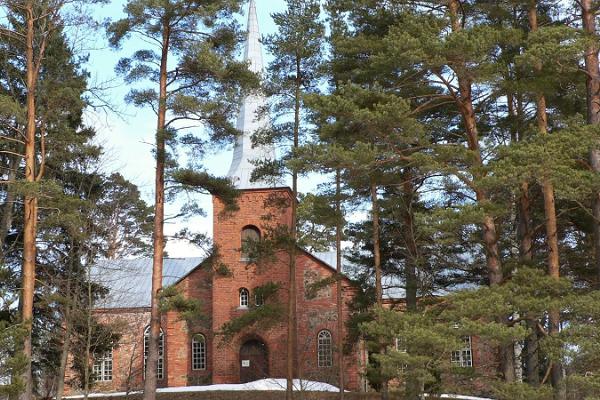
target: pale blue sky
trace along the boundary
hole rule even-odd
[[[117,170],[138,186],[149,203],[153,201],[154,161],[151,153],[155,130],[155,115],[148,110],[137,109],[124,103],[123,99],[129,89],[122,82],[116,81],[104,95],[122,111],[122,115],[95,111],[87,112],[87,122],[96,128],[99,134],[100,140],[107,150],[107,160],[105,169],[109,171]],[[114,68],[119,58],[130,55],[135,49],[143,47],[145,43],[132,39],[125,43],[122,50],[117,51],[109,49],[103,33],[99,32],[94,40],[87,69],[91,72],[91,84],[115,79]],[[270,16],[274,12],[279,12],[285,9],[285,0],[256,0],[260,30],[263,35],[274,33],[276,28]],[[210,234],[212,232],[211,203],[209,196],[201,198],[202,205],[209,215],[207,218],[196,218],[192,220],[168,224],[166,228],[167,234],[172,234],[184,227]],[[210,155],[205,163],[207,169],[218,175],[225,175],[231,162],[232,152],[230,148],[217,154]],[[101,20],[107,18],[115,20],[121,18],[124,0],[118,0],[95,10],[95,17]],[[199,251],[183,243],[171,243],[167,247],[170,256],[182,257],[200,255]],[[246,14],[239,17],[244,28],[246,24]],[[273,58],[265,53],[265,61],[269,61]],[[172,206],[167,211],[175,212],[176,208]],[[247,4],[243,12],[247,12]]]

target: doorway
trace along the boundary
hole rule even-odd
[[[269,376],[268,369],[268,352],[265,343],[257,339],[252,339],[243,343],[240,349],[240,382],[245,383],[265,378]]]

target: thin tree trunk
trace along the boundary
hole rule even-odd
[[[418,287],[417,270],[420,257],[415,236],[414,215],[412,207],[415,194],[415,189],[413,181],[413,176],[409,167],[403,177],[403,191],[402,195],[404,199],[403,204],[403,235],[406,248],[405,261],[406,297],[406,305],[408,313],[417,313],[417,297]],[[407,366],[407,380],[405,383],[405,400],[420,400],[422,391],[422,383],[416,374],[412,374],[412,367]],[[410,353],[414,350],[407,347],[406,351]]]
[[[339,389],[339,399],[344,400],[345,380],[345,369],[343,346],[344,331],[343,314],[343,288],[341,276],[342,276],[342,251],[341,247],[342,235],[342,219],[341,196],[341,174],[339,168],[336,171],[336,197],[335,201],[336,217],[336,268],[337,276],[336,280],[337,302],[337,335],[338,347]]]
[[[542,189],[544,201],[545,222],[548,251],[548,275],[558,280],[560,276],[557,221],[555,206],[555,201],[553,184],[548,177],[544,176],[542,179]],[[563,369],[562,364],[557,360],[553,362],[551,370],[551,380],[554,391],[554,398],[558,400],[566,399],[566,391],[563,376]],[[536,116],[539,134],[544,136],[548,135],[546,98],[543,93],[536,93],[536,103],[537,111]],[[560,321],[560,310],[553,309],[549,311],[549,335],[556,335],[559,333]],[[531,32],[536,32],[538,29],[537,14],[537,0],[531,0],[528,15]],[[534,69],[538,74],[542,71],[542,64],[535,64]]]
[[[89,396],[91,376],[90,371],[90,365],[92,361],[92,354],[91,350],[92,340],[92,312],[93,300],[91,276],[91,266],[87,265],[87,299],[86,322],[86,346],[83,366],[84,368],[84,389],[83,398],[87,400]]]
[[[32,332],[33,306],[35,283],[36,239],[36,231],[38,207],[38,201],[37,197],[27,194],[24,200],[24,218],[23,249],[21,316],[22,321],[27,329],[23,344],[23,353],[27,360],[23,378],[25,385],[25,389],[21,396],[21,400],[31,400],[33,391],[31,364],[32,348]],[[27,121],[25,143],[25,178],[28,183],[35,183],[36,173],[35,143],[36,123],[35,97],[37,77],[34,56],[34,2],[28,2],[25,9],[27,30],[26,35],[26,76],[27,96],[26,100],[27,112]]]
[[[376,297],[377,307],[382,309],[383,305],[382,273],[381,268],[380,229],[380,212],[377,191],[377,186],[373,180],[370,181],[370,194],[372,206],[372,236],[374,261],[375,277]],[[389,397],[388,383],[385,379],[382,384],[381,396],[383,400],[387,400]],[[383,354],[386,352],[385,346],[381,344],[380,353]]]
[[[166,146],[166,134],[165,130],[167,101],[167,75],[170,33],[170,26],[165,18],[162,28],[162,48],[159,87],[159,100],[156,139],[156,164],[155,187],[155,208],[153,242],[153,260],[150,331],[149,339],[148,354],[146,362],[144,388],[144,400],[155,400],[157,384],[157,368],[159,357],[159,344],[161,325],[161,318],[159,306],[159,294],[162,288],[164,248],[165,242],[164,238],[165,174]]]
[[[65,329],[61,354],[57,379],[57,386],[55,400],[61,400],[64,393],[64,384],[66,369],[70,347],[71,331],[71,316],[72,304],[71,304],[73,297],[71,293],[71,276],[73,272],[73,260],[71,260],[67,277],[66,292],[66,303],[64,315],[64,321]],[[73,241],[71,241],[71,246],[73,245]]]
[[[599,47],[596,40],[597,31],[596,22],[596,15],[597,11],[592,0],[581,0],[580,3],[582,11],[582,23],[584,31],[589,39],[585,54],[586,85],[587,99],[587,123],[594,125],[600,124],[600,78],[599,55]],[[593,231],[593,238],[595,254],[596,274],[596,287],[600,289],[600,193],[597,193],[594,199],[592,209],[594,218]],[[594,147],[590,152],[590,160],[592,167],[595,172],[600,173],[600,149]]]
[[[380,246],[380,213],[377,192],[377,187],[373,180],[370,184],[370,192],[372,207],[372,234],[373,248],[374,262],[375,276],[376,298],[377,305],[381,308],[383,304],[382,278]]]
[[[293,399],[293,381],[296,369],[297,345],[296,304],[297,285],[296,280],[296,257],[297,235],[297,210],[298,188],[298,175],[295,169],[292,174],[291,235],[291,247],[289,250],[289,277],[288,316],[287,347],[287,374],[286,399],[289,400]],[[297,149],[299,145],[300,119],[301,103],[301,69],[300,58],[297,54],[296,59],[296,77],[294,99],[295,103],[294,108],[294,127],[293,148]]]
[[[65,329],[63,343],[61,351],[61,354],[57,379],[57,386],[55,400],[62,400],[64,393],[64,383],[69,352],[70,350],[71,326],[70,316],[71,314],[71,306],[67,305],[64,316],[65,320]]]
[[[519,243],[519,259],[524,264],[530,264],[533,258],[533,232],[531,218],[531,204],[528,181],[523,181],[520,186],[520,192],[517,199],[517,235]],[[538,349],[539,345],[538,340],[537,323],[526,318],[526,324],[531,333],[525,340],[525,379],[528,384],[536,386],[539,385],[539,372]],[[508,94],[508,108],[509,114],[515,118],[516,126],[511,133],[511,140],[515,143],[519,142],[523,140],[522,133],[523,114],[522,101],[511,93]]]
[[[523,182],[521,186],[521,192],[519,198],[519,215],[518,228],[520,259],[523,263],[527,264],[531,263],[533,256],[533,231],[531,225],[531,205],[529,195],[529,186],[527,182]],[[536,386],[540,384],[539,346],[539,340],[536,320],[535,322],[528,319],[527,326],[531,333],[525,340],[526,353],[525,355],[526,359],[525,363],[526,369],[526,381],[531,385]]]
[[[407,253],[405,257],[406,301],[408,312],[417,312],[417,293],[418,289],[417,272],[417,266],[419,258],[418,248],[415,237],[414,216],[412,208],[414,192],[415,192],[412,173],[409,171],[404,175],[403,186],[404,196],[405,201],[404,208],[404,224],[403,228],[404,232],[404,237]]]

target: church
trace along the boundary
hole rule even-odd
[[[250,238],[258,240],[276,226],[291,226],[292,190],[284,185],[250,181],[254,160],[273,159],[276,154],[271,146],[252,146],[251,139],[253,132],[269,123],[268,118],[257,118],[257,110],[265,104],[265,98],[256,94],[244,99],[236,127],[242,132],[235,146],[229,177],[241,192],[238,211],[225,212],[223,202],[213,197],[213,240],[220,260],[196,258],[164,259],[163,287],[174,286],[183,297],[199,304],[201,319],[183,319],[177,311],[167,311],[162,314],[160,348],[157,374],[159,387],[175,387],[195,385],[243,383],[268,377],[286,378],[287,325],[285,316],[267,328],[252,324],[226,339],[222,333],[224,325],[274,301],[285,306],[288,300],[289,255],[281,251],[265,266],[249,262],[242,249],[243,240]],[[358,390],[361,386],[361,367],[364,363],[364,353],[357,345],[344,349],[345,365],[338,365],[337,351],[342,351],[346,332],[337,332],[337,318],[348,319],[353,290],[348,280],[344,279],[342,284],[343,314],[337,314],[337,285],[328,285],[310,294],[309,285],[335,275],[335,253],[311,253],[299,248],[296,252],[297,312],[296,377],[337,384],[339,367],[345,369],[346,390]],[[148,259],[108,260],[99,265],[99,282],[109,289],[109,295],[98,304],[95,312],[99,320],[120,328],[120,342],[109,352],[94,357],[93,372],[96,381],[94,391],[130,391],[142,388],[148,343],[152,261]],[[254,72],[261,73],[264,69],[255,1],[250,1],[244,57]],[[259,288],[274,282],[278,288],[274,296],[265,299]]]

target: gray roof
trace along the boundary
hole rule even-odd
[[[152,279],[152,258],[147,258],[134,259],[102,260],[95,265],[92,272],[92,279],[109,290],[108,296],[96,303],[96,308],[126,308],[149,307],[150,303]],[[163,286],[171,285],[175,283],[201,264],[204,258],[195,257],[193,258],[172,258],[164,259],[163,270]]]

